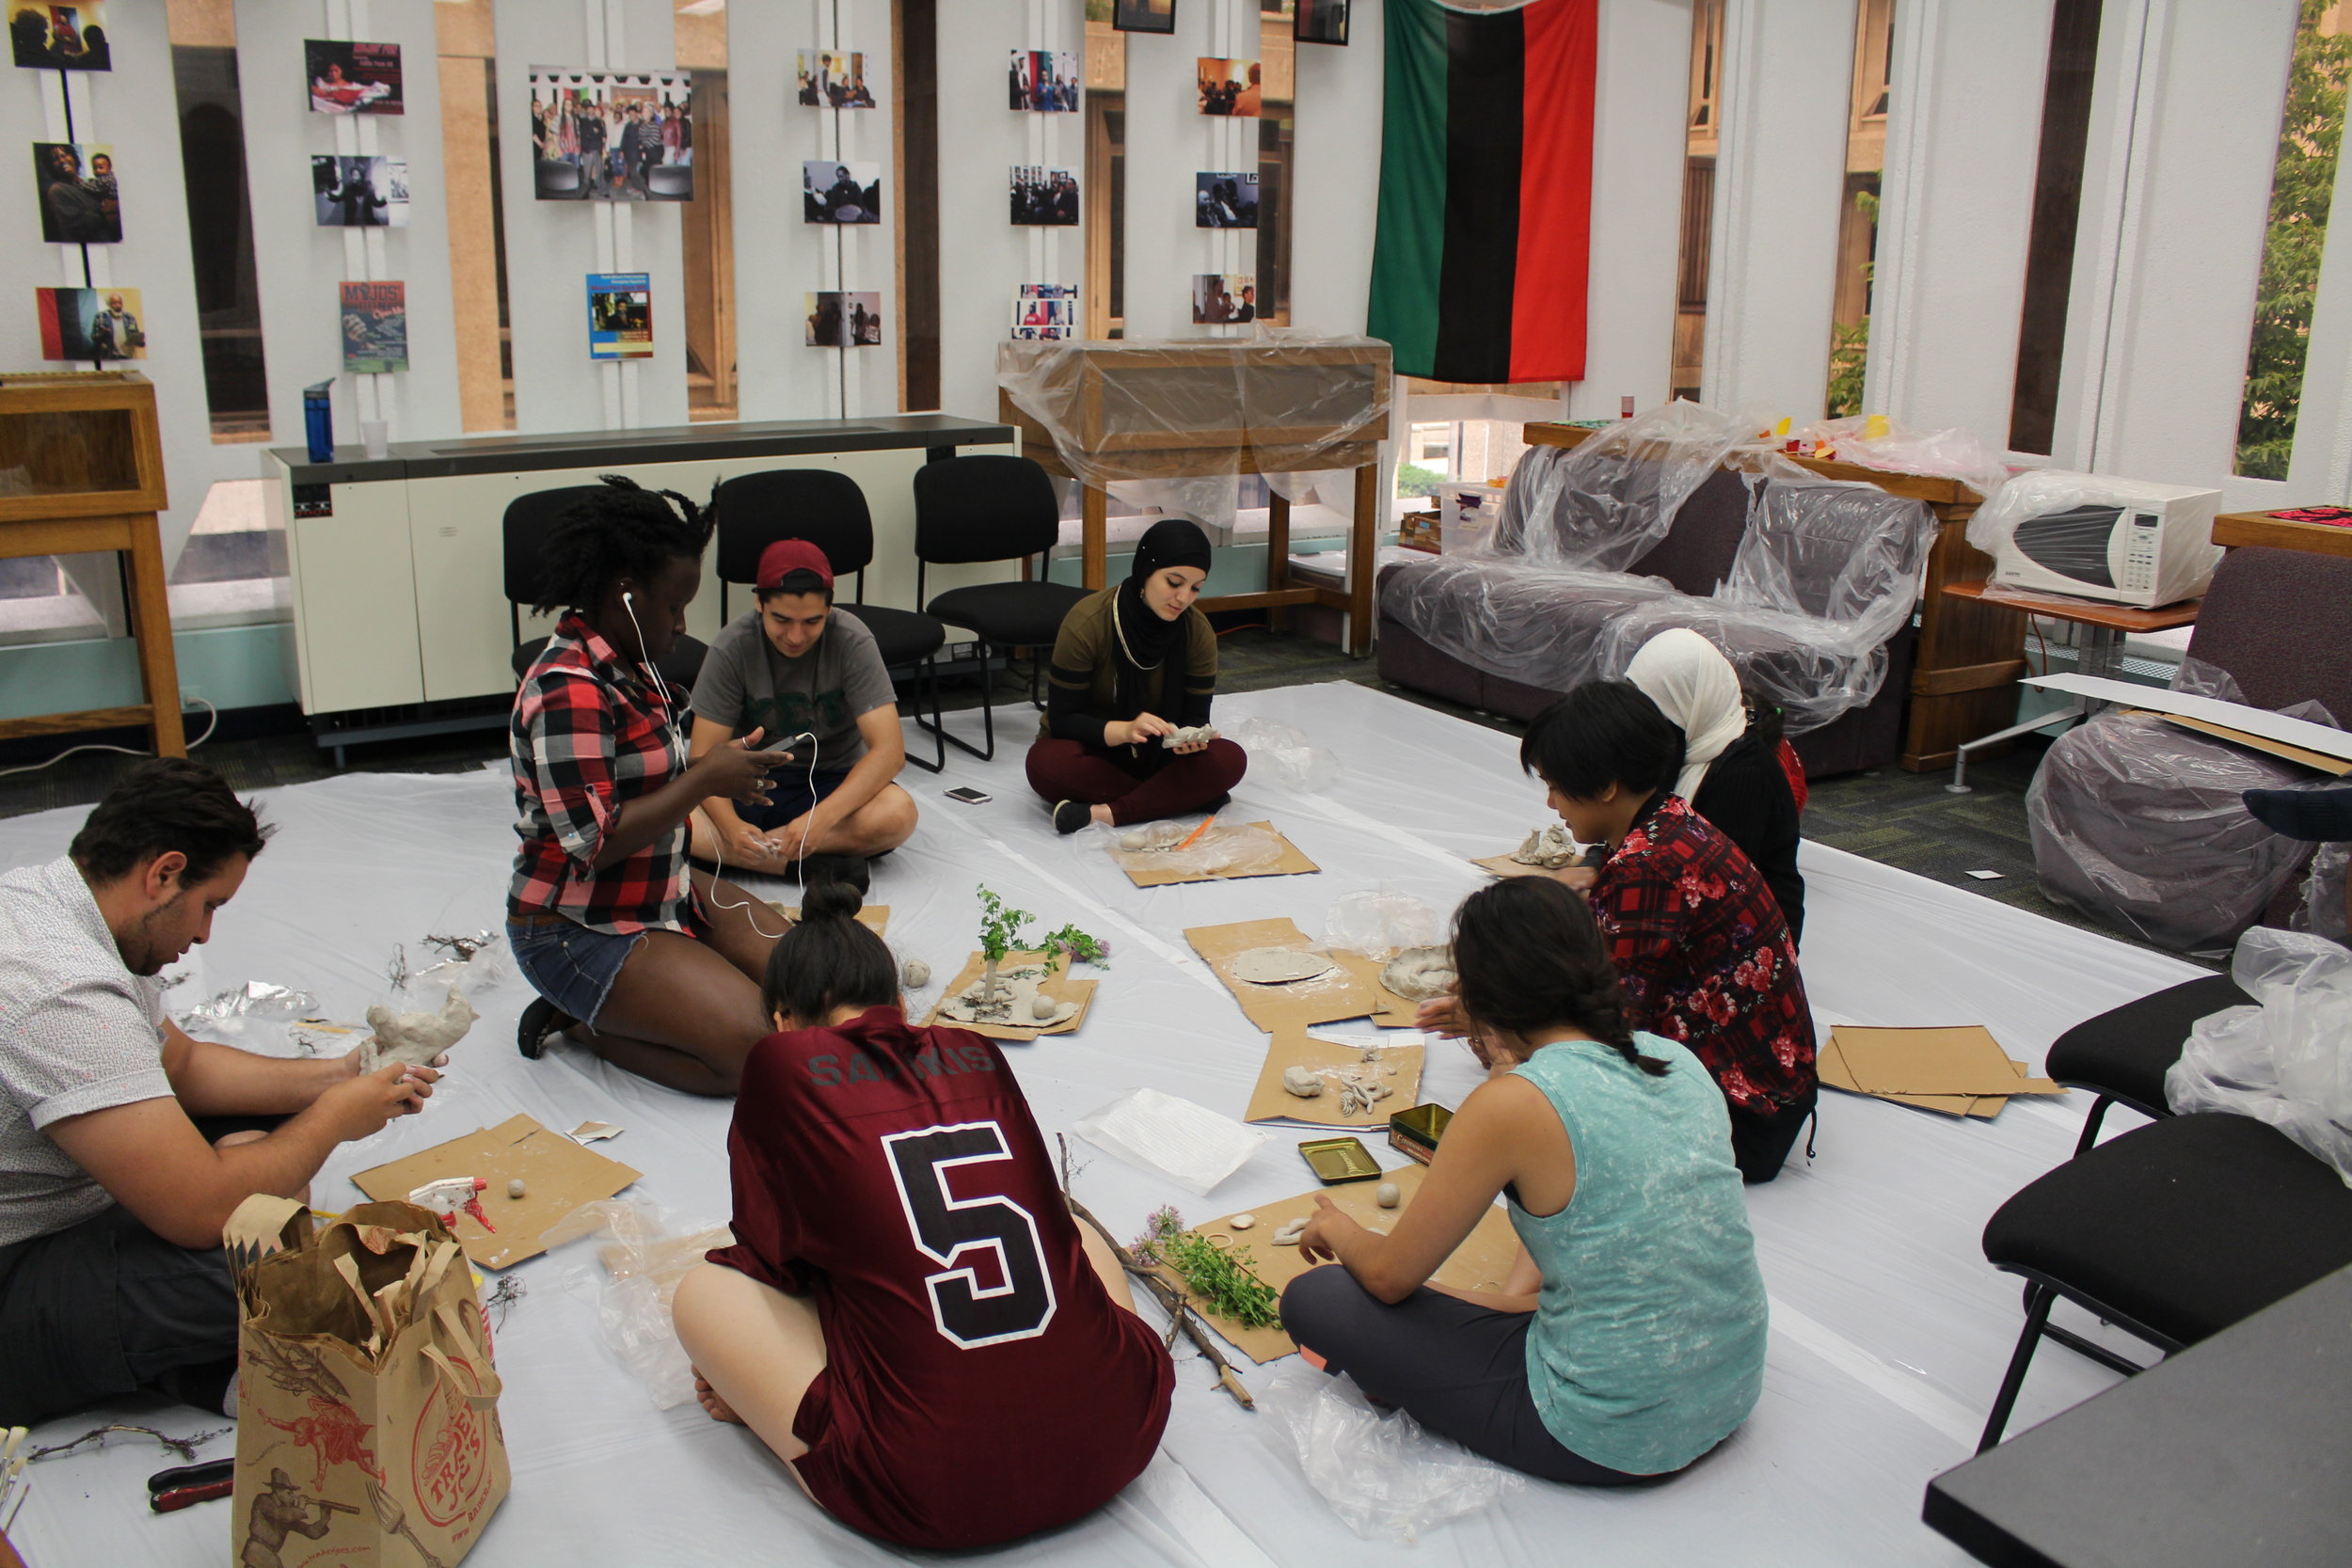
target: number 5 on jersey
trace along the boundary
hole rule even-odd
[[[961,1348],[972,1349],[1041,1335],[1056,1311],[1056,1300],[1032,1214],[1001,1195],[959,1200],[948,1188],[948,1173],[956,1166],[1010,1160],[1011,1156],[998,1123],[978,1121],[887,1135],[882,1138],[913,1239],[924,1255],[944,1267],[926,1277],[938,1333]],[[974,1248],[994,1251],[1001,1283],[984,1289],[978,1284]]]

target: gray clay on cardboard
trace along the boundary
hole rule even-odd
[[[1263,947],[1241,952],[1228,961],[1227,972],[1235,978],[1255,985],[1287,984],[1316,978],[1330,972],[1335,967],[1327,956],[1289,948]]]
[[[919,990],[930,984],[931,977],[930,965],[918,958],[908,958],[902,966],[902,978],[905,989],[912,990]]]
[[[526,1196],[527,1186],[523,1178],[511,1179],[507,1185],[507,1196],[511,1199],[520,1199]]]
[[[1132,852],[1152,852],[1173,850],[1191,832],[1182,822],[1159,821],[1131,830],[1120,835],[1119,845],[1121,850]]]
[[[1395,1182],[1383,1182],[1375,1189],[1375,1202],[1383,1209],[1395,1209],[1401,1200],[1400,1189]]]
[[[1315,1098],[1323,1093],[1324,1082],[1321,1076],[1307,1068],[1295,1066],[1284,1069],[1281,1086],[1291,1095],[1300,1098]]]
[[[1449,945],[1435,945],[1404,948],[1383,968],[1380,977],[1382,986],[1393,993],[1413,1002],[1426,1001],[1449,993],[1457,979]]]
[[[1565,868],[1572,863],[1578,852],[1574,842],[1563,824],[1555,824],[1531,832],[1527,838],[1509,857],[1515,863],[1553,870]]]
[[[1273,1232],[1271,1240],[1276,1245],[1297,1245],[1309,1223],[1309,1218],[1303,1216],[1286,1222]]]
[[[1236,1231],[1245,1231],[1255,1227],[1257,1220],[1254,1213],[1239,1213],[1231,1217],[1227,1223],[1231,1229]]]
[[[360,1071],[369,1073],[393,1062],[425,1068],[462,1038],[479,1015],[453,984],[438,1013],[408,1012],[396,1015],[381,1004],[368,1007],[365,1017],[373,1033],[360,1045]]]
[[[1040,990],[1043,972],[1033,967],[998,975],[994,996],[983,1000],[987,981],[985,977],[941,1003],[941,1016],[952,1022],[1026,1029],[1046,1029],[1074,1018],[1080,1009],[1078,1003],[1057,1000]]]

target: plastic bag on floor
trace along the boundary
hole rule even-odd
[[[1308,1481],[1355,1533],[1367,1541],[1385,1538],[1411,1543],[1437,1525],[1486,1507],[1525,1486],[1525,1477],[1429,1433],[1405,1412],[1376,1410],[1348,1378],[1329,1376],[1295,1358],[1260,1385],[1258,1411],[1274,1428],[1268,1441],[1297,1463]]]
[[[1282,859],[1284,842],[1273,832],[1246,824],[1211,823],[1194,836],[1200,825],[1168,819],[1123,829],[1096,824],[1087,830],[1123,869],[1142,874],[1168,873],[1181,878],[1238,877],[1268,873]]]
[[[1425,902],[1410,895],[1382,889],[1350,894],[1334,902],[1327,911],[1324,927],[1324,946],[1359,952],[1384,962],[1402,948],[1435,945],[1446,940],[1438,916]]]
[[[2242,937],[2233,960],[2232,976],[2258,1006],[2229,1008],[2198,1022],[2166,1079],[2167,1101],[2175,1114],[2212,1111],[2250,1117],[2269,1123],[2331,1167],[2352,1186],[2352,949],[2311,933],[2255,927]]]
[[[1336,781],[1340,764],[1331,752],[1312,745],[1305,734],[1293,726],[1259,717],[1246,720],[1222,735],[1244,749],[1248,758],[1250,779],[1302,793],[1321,793]]]
[[[2352,877],[2352,844],[2334,843],[2322,845],[2312,859],[2306,884],[2304,905],[2295,915],[2294,927],[2342,942],[2352,942],[2352,904],[2347,901],[2347,879]]]
[[[733,1243],[728,1227],[682,1222],[674,1227],[664,1210],[646,1200],[607,1199],[580,1206],[546,1231],[544,1241],[549,1248],[587,1236],[606,1233],[610,1239],[596,1250],[604,1277],[582,1266],[564,1275],[564,1287],[580,1294],[595,1291],[602,1336],[609,1349],[645,1388],[657,1409],[671,1409],[693,1398],[692,1369],[674,1326],[673,1305],[678,1283],[713,1249]]]

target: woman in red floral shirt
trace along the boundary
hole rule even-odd
[[[1536,717],[1521,744],[1522,766],[1547,783],[1549,803],[1579,842],[1597,847],[1584,863],[1557,875],[1587,895],[1616,969],[1632,1025],[1685,1044],[1705,1065],[1729,1101],[1734,1159],[1749,1183],[1772,1180],[1814,1108],[1817,1090],[1815,1034],[1791,938],[1777,904],[1748,857],[1671,791],[1681,765],[1684,736],[1637,687],[1618,681],[1587,683]],[[1459,1025],[1451,998],[1424,1006],[1424,1023],[1451,1032]]]

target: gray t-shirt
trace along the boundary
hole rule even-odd
[[[694,687],[691,706],[696,715],[728,726],[739,736],[761,728],[764,740],[807,730],[818,737],[815,766],[823,772],[845,771],[863,757],[867,748],[856,726],[858,718],[897,699],[871,632],[859,620],[836,608],[829,616],[826,628],[807,653],[794,659],[782,655],[765,634],[757,609],[729,623],[712,642]]]
[[[129,972],[86,882],[70,857],[0,875],[0,1247],[59,1231],[104,1211],[113,1200],[101,1185],[49,1139],[43,1129],[68,1117],[174,1094],[162,1065],[162,982]]]

